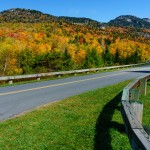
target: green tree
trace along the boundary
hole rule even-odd
[[[114,61],[116,63],[120,63],[121,59],[120,61],[120,57],[119,50],[117,49],[115,54]]]
[[[63,54],[63,70],[68,70],[73,68],[74,62],[72,58],[67,49],[68,48],[66,48]]]
[[[84,67],[87,68],[99,67],[103,65],[103,63],[101,58],[98,54],[96,48],[94,48],[90,51],[88,48],[86,56],[85,61]]]
[[[91,52],[92,61],[95,67],[99,67],[103,65],[102,58],[101,60],[100,54],[99,56],[96,48],[93,48]]]
[[[53,71],[53,70],[56,71],[62,70],[63,66],[63,53],[58,51],[52,51],[54,52],[47,53],[45,57],[46,64],[49,69]]]
[[[25,49],[20,53],[19,58],[20,67],[22,68],[23,72],[23,74],[29,74],[34,72],[34,67],[35,61],[33,51],[28,48]]]
[[[127,64],[135,63],[135,64],[141,61],[141,58],[137,50],[130,56],[128,56],[126,60]]]
[[[104,52],[102,53],[102,57],[105,65],[107,66],[108,64],[108,66],[113,64],[113,57],[111,53],[110,54],[109,46],[106,46],[106,48]]]
[[[86,54],[84,66],[86,68],[91,68],[95,66],[94,63],[94,61],[91,55],[91,53],[89,49],[88,49]]]

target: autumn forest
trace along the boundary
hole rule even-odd
[[[27,74],[36,73],[56,71],[89,68],[108,66],[115,65],[129,64],[133,63],[144,62],[150,59],[150,38],[146,36],[150,34],[150,29],[141,29],[126,27],[115,27],[111,26],[103,27],[93,27],[93,26],[75,23],[70,23],[62,20],[46,20],[48,21],[36,22],[17,22],[1,21],[0,26],[0,76],[9,75]]]

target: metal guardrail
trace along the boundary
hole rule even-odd
[[[142,125],[142,121],[143,105],[139,100],[139,94],[146,95],[147,80],[150,80],[150,75],[142,77],[141,77],[132,82],[123,89],[123,92],[121,101],[122,107],[121,111],[124,122],[125,127],[128,135],[131,146],[133,150],[150,150],[150,136],[144,129]]]
[[[8,81],[9,84],[13,84],[14,79],[15,80],[28,79],[34,78],[38,80],[40,80],[40,78],[45,77],[52,76],[56,76],[60,77],[61,75],[72,74],[76,75],[78,73],[88,73],[94,71],[106,70],[120,68],[131,67],[138,66],[146,64],[147,63],[139,63],[139,64],[123,65],[119,66],[115,66],[100,68],[95,68],[87,69],[79,70],[65,71],[55,72],[45,73],[33,74],[25,75],[9,76],[4,76],[0,77],[0,81]]]

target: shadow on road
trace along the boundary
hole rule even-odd
[[[120,93],[109,102],[105,105],[97,120],[95,129],[95,133],[94,142],[95,142],[94,146],[94,150],[112,150],[111,142],[110,129],[113,128],[117,130],[122,133],[126,132],[125,131],[124,125],[113,121],[111,121],[115,110],[118,109],[119,109],[120,112],[120,107],[118,106],[120,102],[122,93]]]
[[[147,71],[141,70],[139,71],[127,71],[129,72],[142,73],[150,73],[150,71]]]

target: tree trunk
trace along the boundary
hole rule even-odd
[[[4,63],[3,76],[5,76],[5,72],[7,68],[7,56]]]

